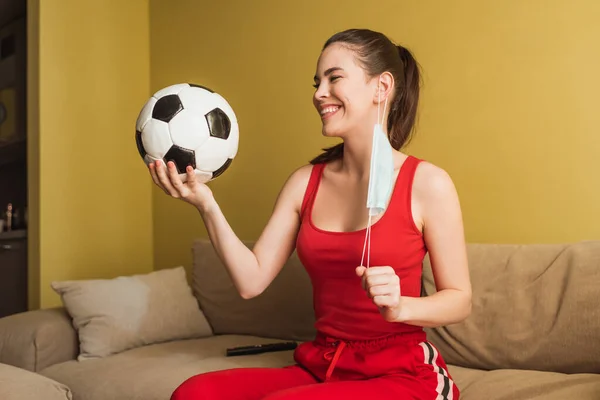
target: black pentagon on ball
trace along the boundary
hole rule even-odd
[[[143,146],[143,144],[141,136],[141,132],[136,130],[136,134],[135,138],[138,152],[142,158],[145,158],[146,154],[147,154]]]
[[[222,166],[217,169],[217,170],[213,172],[212,179],[216,178],[225,172],[232,162],[232,159],[227,159]]]
[[[159,98],[153,108],[152,114],[152,118],[160,120],[169,123],[176,114],[183,110],[183,106],[179,98],[176,94],[169,95]]]
[[[211,111],[205,115],[209,128],[210,132],[210,136],[217,138],[226,140],[229,136],[231,128],[231,123],[229,118],[221,108],[216,108]]]
[[[212,93],[214,93],[215,92],[211,89],[207,87],[200,85],[196,84],[188,83],[191,87],[195,87],[199,88],[204,89]]]
[[[173,145],[165,155],[163,158],[165,163],[169,161],[173,161],[176,167],[179,174],[185,173],[185,170],[188,165],[191,165],[194,169],[196,168],[195,159],[195,152],[192,150],[186,149],[176,145]]]

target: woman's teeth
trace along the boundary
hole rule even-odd
[[[328,107],[322,110],[321,111],[321,115],[324,115],[332,113],[336,111],[340,108],[339,106],[336,106],[332,107]]]

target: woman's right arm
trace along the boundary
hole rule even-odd
[[[227,270],[235,286],[242,297],[248,299],[259,295],[270,285],[294,250],[297,233],[300,225],[300,210],[312,166],[308,165],[298,169],[288,178],[278,196],[271,217],[253,248],[249,249],[237,236],[230,226],[208,187],[204,184],[197,182],[191,167],[186,170],[188,176],[186,184],[181,181],[174,166],[171,162],[166,169],[162,164],[149,166],[155,183],[173,197],[179,198],[192,204],[199,210],[207,229],[212,244]]]

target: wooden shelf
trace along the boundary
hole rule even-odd
[[[19,229],[19,230],[8,231],[0,232],[0,240],[8,240],[19,239],[23,239],[27,237],[27,230],[23,229]]]

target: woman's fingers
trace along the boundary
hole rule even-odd
[[[183,182],[175,165],[172,161],[167,162],[166,165],[160,161],[156,161],[156,162],[149,164],[150,173],[155,184],[163,190],[167,194],[175,198],[182,198],[186,199],[192,193],[196,190],[198,183],[193,169],[190,165],[186,167],[186,183]]]
[[[192,166],[188,165],[186,168],[186,179],[188,187],[189,187],[193,192],[198,184],[194,170]]]
[[[179,193],[176,189],[172,184],[168,176],[167,177],[167,172],[165,166],[159,160],[157,163],[156,170],[159,181],[169,195],[176,198],[180,197]]]
[[[173,162],[169,161],[167,165],[168,166],[167,170],[170,181],[173,186],[177,191],[180,196],[185,197],[187,194],[187,189],[183,182],[175,165]]]
[[[394,289],[391,285],[385,285],[373,286],[369,288],[369,289],[368,293],[371,298],[378,296],[382,296],[389,295],[393,293]]]
[[[369,286],[387,285],[390,281],[390,276],[386,275],[374,275],[372,276],[368,276],[365,280],[365,284]]]
[[[156,169],[156,164],[153,162],[148,165],[153,182],[161,189],[166,193],[168,194],[168,193],[161,183],[158,177]]]

